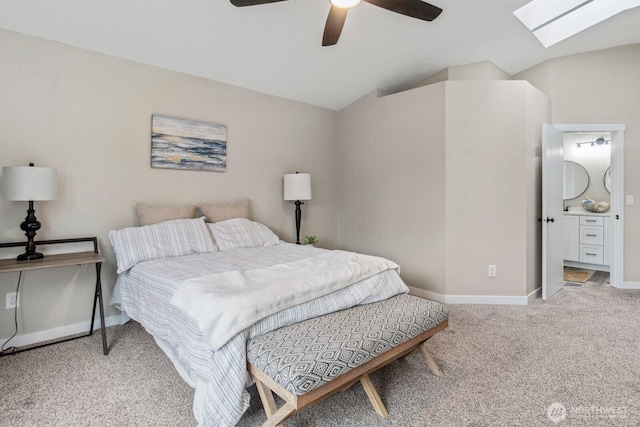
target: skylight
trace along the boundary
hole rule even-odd
[[[617,14],[629,9],[640,6],[640,0],[533,0],[514,12],[514,15],[535,35],[545,48],[553,45],[605,20]]]

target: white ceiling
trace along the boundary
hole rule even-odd
[[[222,0],[0,0],[0,28],[11,30],[122,58],[203,77],[310,104],[338,110],[375,89],[394,91],[403,89],[449,66],[489,60],[509,73],[514,74],[550,58],[640,42],[640,7],[627,11],[551,47],[546,50],[512,13],[528,0],[432,0],[433,4],[445,10],[440,17],[430,23],[399,15],[365,3],[350,11],[338,45],[331,47],[321,47],[323,29],[330,6],[329,0],[290,0],[266,5],[238,8]]]

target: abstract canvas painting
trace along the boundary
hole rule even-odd
[[[152,115],[151,160],[151,166],[155,168],[182,169],[208,171],[226,171],[226,155],[227,135],[226,126],[159,115]]]

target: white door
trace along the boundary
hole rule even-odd
[[[620,287],[624,285],[623,273],[624,269],[624,227],[623,223],[624,203],[624,134],[625,126],[621,125],[616,126],[612,125],[611,156],[611,197],[610,201],[611,205],[611,222],[607,229],[609,234],[606,243],[609,249],[610,279],[611,286]]]
[[[563,255],[564,247],[563,238],[564,234],[563,225],[563,131],[548,124],[543,124],[542,153],[542,214],[541,218],[542,224],[542,297],[546,300],[559,291],[563,285]]]

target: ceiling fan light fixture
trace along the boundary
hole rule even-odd
[[[358,6],[361,2],[363,0],[330,0],[330,3],[335,7],[343,9],[349,9]]]
[[[377,7],[402,15],[425,21],[432,21],[438,17],[442,12],[441,8],[425,2],[424,0],[364,0],[364,1]],[[324,29],[322,40],[322,46],[332,46],[337,43],[343,28],[349,9],[353,8],[359,5],[363,0],[329,0],[330,2],[330,7]],[[287,0],[230,0],[233,5],[238,6],[247,6],[260,5],[279,2]],[[640,1],[640,0],[627,0],[630,1]]]

